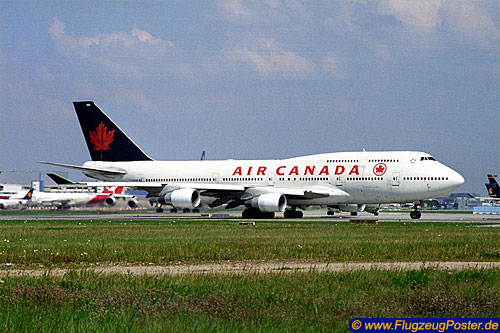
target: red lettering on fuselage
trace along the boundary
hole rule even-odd
[[[310,166],[306,166],[305,170],[304,175],[307,175],[308,171],[310,175],[314,175],[315,166],[311,167]]]
[[[234,176],[235,175],[239,175],[241,176],[242,174],[241,167],[237,167],[233,173],[232,175]]]
[[[328,166],[324,166],[321,170],[319,174],[320,175],[329,175],[329,171]]]
[[[299,176],[299,174],[306,176],[307,175],[315,175],[315,171],[319,169],[319,166],[314,166],[308,165],[303,168],[305,169],[299,171],[299,166],[293,166],[288,172],[288,176],[294,175]],[[282,165],[282,166],[277,167],[275,173],[279,176],[284,176],[287,172],[287,166]],[[346,167],[342,165],[336,165],[334,173],[336,175],[341,175],[345,173]],[[259,166],[257,169],[256,176],[266,176],[267,167],[265,166]],[[326,165],[322,167],[317,175],[330,175],[329,171],[329,167],[330,166]],[[355,165],[350,168],[349,175],[359,175],[359,166]],[[235,176],[235,175],[242,176],[244,172],[241,166],[237,166],[232,175]],[[249,166],[246,170],[246,175],[249,176],[252,174],[253,167]]]
[[[359,173],[358,166],[356,165],[354,165],[349,173],[349,175],[350,175],[354,174],[359,175]]]
[[[298,175],[298,166],[294,166],[291,170],[289,174],[290,175]]]

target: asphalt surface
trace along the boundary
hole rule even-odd
[[[56,214],[49,212],[41,212],[38,214],[33,214],[29,212],[23,213],[22,211],[14,215],[0,215],[0,220],[111,220],[153,220],[157,219],[164,220],[175,220],[190,219],[205,220],[226,219],[225,215],[229,214],[230,220],[255,221],[259,220],[241,220],[241,211],[221,211],[194,213],[172,213],[168,212],[158,213],[151,211],[139,211],[110,212],[88,211],[72,211],[65,214]],[[430,213],[422,212],[422,217],[418,220],[411,219],[408,212],[380,212],[379,216],[367,213],[359,213],[358,216],[352,216],[348,213],[337,213],[333,216],[326,215],[326,210],[312,210],[304,212],[304,220],[308,220],[329,221],[333,222],[337,221],[364,220],[377,220],[381,222],[439,222],[474,223],[491,223],[500,226],[500,216],[492,215],[478,215],[448,212],[444,213]],[[281,213],[274,219],[281,221],[296,221],[299,219],[284,219]]]

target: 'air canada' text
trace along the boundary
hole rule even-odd
[[[330,170],[329,166],[325,165],[326,166],[307,166],[303,167],[295,166],[292,167],[282,166],[277,167],[274,173],[279,176],[284,176],[286,175],[291,176],[296,175],[294,176],[305,175],[303,176],[312,175],[319,175],[317,176],[326,175],[330,175]],[[235,176],[251,176],[253,175],[258,176],[260,175],[265,176],[269,168],[265,166],[253,167],[251,166],[247,167],[237,166],[232,175]],[[332,169],[334,175],[341,175],[347,172],[346,167],[341,165],[337,165],[334,170]],[[349,169],[348,175],[359,175],[359,165],[354,165]]]

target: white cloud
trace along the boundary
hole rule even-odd
[[[222,11],[223,16],[227,19],[250,19],[256,16],[256,12],[246,7],[238,0],[226,0],[218,2],[218,4]]]
[[[254,1],[226,0],[217,1],[218,13],[224,20],[239,24],[244,24],[251,22],[252,24],[257,23],[268,25],[276,25],[284,22],[295,23],[299,20],[310,19],[314,16],[310,10],[300,2],[295,0],[282,1],[276,0]]]
[[[51,36],[64,51],[68,49],[74,52],[78,52],[82,56],[88,56],[98,54],[106,54],[112,52],[121,51],[138,53],[142,56],[155,57],[165,55],[169,48],[173,48],[173,43],[165,41],[163,39],[154,37],[146,31],[136,28],[129,33],[123,32],[118,32],[107,34],[99,34],[93,37],[74,37],[65,33],[65,26],[63,22],[55,18],[49,30]]]
[[[391,15],[412,31],[417,31],[423,33],[429,33],[443,22],[439,12],[439,10],[444,0],[421,0],[417,1],[413,0],[402,1],[398,0],[388,0],[390,1],[378,2],[379,13],[386,15]]]
[[[289,50],[283,48],[273,39],[259,38],[247,46],[238,46],[224,50],[223,53],[226,58],[232,61],[245,63],[252,67],[258,73],[263,76],[277,75],[290,76],[303,76],[312,73],[315,68],[315,64]]]
[[[338,58],[332,53],[328,53],[323,59],[321,69],[322,67],[323,72],[327,73],[333,76],[338,76],[342,73],[341,72]]]
[[[403,24],[409,33],[429,34],[447,26],[459,37],[465,37],[481,43],[496,42],[499,36],[499,30],[490,16],[487,11],[480,7],[481,3],[462,1],[430,0],[419,1],[411,0],[406,1],[394,0],[383,1],[378,3],[378,10],[380,14],[391,15]]]
[[[65,30],[65,24],[55,17],[49,29],[49,33],[61,52],[91,60],[106,70],[117,75],[140,78],[150,75],[166,75],[174,73],[179,74],[178,67],[183,68],[186,73],[184,64],[178,58],[174,59],[178,52],[175,48],[173,43],[154,36],[147,31],[137,28],[133,28],[130,33],[122,32],[115,32],[107,34],[98,34],[94,36],[83,36],[77,37],[67,34]]]
[[[466,2],[461,2],[451,6],[446,6],[444,16],[447,22],[455,31],[468,38],[474,40],[484,43],[494,42],[498,42],[499,35],[499,31],[492,19],[485,10],[472,3]]]

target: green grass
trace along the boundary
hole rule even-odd
[[[392,223],[386,222],[376,226],[364,226],[350,225],[346,222],[331,222],[306,220],[290,222],[278,221],[257,221],[257,226],[240,226],[237,222],[229,220],[219,221],[184,220],[126,221],[87,220],[73,221],[1,220],[0,225],[0,267],[6,268],[6,263],[11,267],[78,267],[93,264],[129,263],[142,264],[165,264],[179,262],[191,263],[257,260],[327,261],[331,262],[366,261],[500,261],[499,227],[477,228],[478,224],[460,223]]]
[[[424,269],[417,271],[361,271],[341,273],[297,273],[234,275],[186,275],[178,277],[160,276],[139,276],[122,275],[104,276],[86,272],[71,272],[63,278],[45,277],[40,278],[18,277],[6,277],[0,287],[0,330],[9,331],[189,331],[239,331],[243,332],[266,331],[303,331],[307,332],[330,331],[348,331],[348,322],[355,317],[498,317],[500,313],[500,287],[499,270],[475,270],[459,272],[449,272]]]

